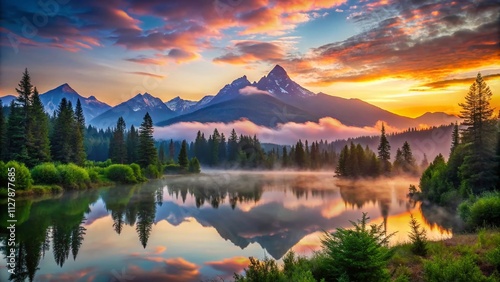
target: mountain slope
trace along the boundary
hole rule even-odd
[[[178,115],[187,113],[192,112],[201,108],[208,104],[208,103],[215,97],[211,95],[207,95],[198,101],[185,100],[178,96],[172,99],[165,103],[167,107]]]
[[[17,97],[13,95],[5,95],[7,96],[0,97],[0,99],[2,102],[2,106],[9,106],[13,100],[15,100]]]
[[[87,123],[92,119],[102,113],[111,108],[109,105],[98,100],[93,96],[86,98],[77,93],[73,88],[66,83],[59,86],[40,95],[40,99],[44,106],[46,112],[51,116],[56,111],[63,97],[72,103],[73,107],[75,107],[78,99],[80,99],[85,119]]]
[[[91,124],[100,128],[114,127],[119,117],[123,117],[128,128],[132,125],[139,126],[142,122],[145,114],[149,112],[149,113],[153,120],[153,122],[167,119],[176,115],[175,113],[166,106],[161,99],[154,97],[147,93],[143,94],[139,94],[129,100],[118,105],[91,120]]]
[[[235,80],[230,84],[225,85],[211,100],[207,105],[212,105],[232,99],[236,98],[241,96],[240,90],[248,86],[251,86],[251,84],[248,80],[246,76],[244,76]]]
[[[269,74],[263,77],[259,80],[255,86],[260,90],[266,91],[270,93],[274,96],[283,101],[288,102],[292,99],[306,98],[315,96],[314,93],[304,88],[290,78],[285,70],[281,66],[277,65],[269,72]]]
[[[295,122],[302,123],[308,121],[317,121],[319,120],[309,113],[287,104],[269,95],[261,94],[255,94],[251,95],[241,95],[238,97],[203,108],[194,112],[176,117],[157,123],[158,126],[165,126],[180,122],[199,122],[203,123],[210,122],[222,122],[226,123],[243,119],[247,119],[258,125],[269,127],[275,127],[278,123]]]

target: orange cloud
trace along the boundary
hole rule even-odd
[[[205,265],[211,266],[211,267],[228,275],[228,276],[232,276],[234,273],[238,273],[242,272],[244,268],[246,268],[249,264],[249,260],[247,257],[237,256],[238,257],[227,258],[220,261],[216,261],[206,262]]]

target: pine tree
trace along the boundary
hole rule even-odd
[[[343,149],[341,151],[336,169],[336,174],[340,176],[348,176],[347,171],[347,164],[349,156],[349,149],[347,145],[345,145]]]
[[[283,146],[282,153],[282,167],[284,168],[288,167],[289,163],[287,152],[287,147],[285,146]]]
[[[459,139],[460,138],[459,131],[458,123],[456,122],[453,128],[452,137],[452,142],[450,152],[450,156],[452,155],[458,145],[460,144]]]
[[[404,162],[403,165],[403,171],[407,173],[416,173],[417,169],[417,167],[415,159],[413,156],[410,145],[407,141],[405,141],[402,147],[402,154]]]
[[[196,157],[193,157],[189,162],[189,172],[194,173],[200,173],[201,171],[200,163]]]
[[[402,172],[404,164],[404,160],[402,151],[399,147],[396,152],[395,160],[394,161],[393,166],[393,170],[397,172]]]
[[[232,129],[228,142],[228,158],[229,162],[233,163],[237,161],[238,155],[238,137],[234,129]]]
[[[226,139],[224,133],[221,133],[220,137],[220,141],[218,151],[218,159],[219,163],[224,163],[227,159],[227,146]]]
[[[58,161],[64,163],[68,163],[74,160],[74,148],[73,150],[74,139],[75,123],[74,114],[71,103],[66,100],[66,98],[63,98],[60,103],[55,115],[54,128],[51,138],[51,151],[52,157],[54,161]]]
[[[74,150],[72,162],[82,166],[86,159],[86,155],[84,143],[85,121],[81,104],[80,99],[77,100],[76,108],[74,113],[74,117],[75,121],[74,120],[75,127],[73,130],[73,150]]]
[[[27,148],[25,145],[26,140],[25,129],[23,125],[23,120],[24,116],[21,107],[14,101],[12,101],[10,107],[10,113],[8,119],[6,131],[5,148],[5,157],[6,161],[10,160],[14,160],[25,163],[28,158]]]
[[[169,160],[173,162],[174,161],[175,153],[175,148],[174,144],[173,139],[171,139],[169,145]]]
[[[389,174],[391,171],[390,155],[390,151],[391,147],[386,137],[384,124],[382,124],[381,134],[380,141],[378,148],[378,158],[380,162],[380,167],[382,175],[383,174]]]
[[[215,166],[218,164],[219,160],[219,145],[221,141],[221,136],[218,131],[215,127],[213,134],[209,140],[210,159],[209,163],[211,166]]]
[[[426,169],[429,165],[428,159],[425,153],[424,152],[422,163],[421,161],[420,168],[422,171]]]
[[[464,161],[460,168],[460,172],[462,177],[462,183],[475,194],[495,189],[498,177],[496,169],[495,150],[496,140],[496,121],[493,116],[493,109],[490,105],[492,93],[479,72],[476,80],[471,86],[465,98],[465,103],[459,104],[462,108],[460,117],[464,119],[463,125],[466,127],[462,134],[462,139],[467,151]]]
[[[305,153],[303,144],[301,140],[299,140],[296,145],[295,150],[295,161],[299,168],[304,168],[306,165]]]
[[[183,140],[181,145],[181,149],[180,152],[178,156],[178,163],[180,166],[182,168],[186,170],[188,169],[189,163],[187,155],[187,145],[186,140]]]
[[[29,143],[26,144],[29,157],[29,162],[26,164],[31,167],[43,162],[48,162],[51,158],[50,153],[49,130],[49,124],[48,117],[44,111],[44,107],[39,97],[39,94],[35,86],[33,93],[32,104],[29,109],[28,136]]]
[[[130,163],[134,163],[138,162],[138,151],[139,137],[138,132],[132,124],[129,131],[127,134],[127,139],[126,143],[127,149],[127,154],[128,162]]]
[[[121,164],[125,164],[127,161],[127,145],[125,139],[125,135],[126,125],[125,121],[122,116],[117,119],[117,124],[110,142],[110,158],[113,163]]]
[[[138,162],[140,166],[145,168],[149,165],[157,165],[157,152],[155,146],[153,135],[153,122],[148,112],[146,114],[140,127],[139,131]]]

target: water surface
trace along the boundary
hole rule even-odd
[[[320,239],[324,231],[332,231],[339,227],[350,227],[349,220],[360,219],[362,212],[367,212],[372,223],[383,224],[388,232],[398,232],[392,239],[392,244],[406,241],[409,230],[409,218],[412,213],[426,230],[430,239],[439,240],[451,237],[452,221],[444,210],[409,201],[406,196],[409,184],[417,184],[417,179],[394,179],[358,181],[341,181],[332,177],[332,173],[306,173],[286,172],[258,173],[220,172],[215,171],[198,176],[173,176],[139,185],[118,186],[102,189],[70,193],[55,197],[18,201],[17,249],[18,253],[17,277],[9,277],[4,262],[0,267],[0,280],[35,281],[197,281],[220,277],[228,281],[235,272],[240,272],[248,263],[248,256],[260,258],[267,256],[279,259],[290,249],[305,256],[320,248]],[[2,227],[1,244],[5,245],[7,232]],[[7,222],[2,212],[0,223]],[[7,210],[4,203],[0,209]],[[5,257],[5,247],[1,248]]]

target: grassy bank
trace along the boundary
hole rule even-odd
[[[258,281],[398,281],[434,281],[438,282],[475,281],[500,281],[500,229],[496,228],[480,229],[471,233],[456,235],[452,238],[443,241],[433,242],[426,241],[425,233],[415,220],[412,224],[411,241],[404,244],[388,247],[388,239],[393,235],[384,233],[382,225],[368,225],[368,217],[363,213],[363,218],[357,222],[353,222],[353,227],[348,229],[338,228],[334,233],[325,233],[322,239],[322,249],[316,252],[310,257],[300,257],[291,252],[285,255],[281,267],[275,260],[267,258],[263,260],[250,258],[250,264],[245,270],[244,275],[234,274],[235,281],[243,282]]]

